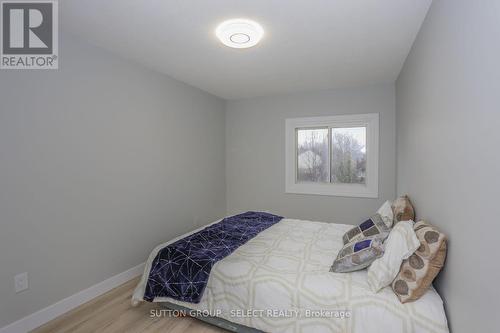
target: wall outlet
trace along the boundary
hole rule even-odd
[[[28,273],[26,272],[19,274],[14,277],[15,287],[15,292],[18,293],[28,289],[29,286],[28,281]]]

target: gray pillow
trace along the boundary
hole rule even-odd
[[[389,234],[391,229],[385,224],[380,214],[375,214],[370,218],[359,225],[353,228],[346,232],[343,236],[343,243],[346,244],[357,241],[367,238],[378,238],[383,241],[387,238]]]
[[[369,238],[347,244],[339,251],[339,252],[329,271],[331,272],[344,273],[363,269],[369,266],[374,260],[383,255],[383,241],[379,238]]]

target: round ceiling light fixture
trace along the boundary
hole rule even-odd
[[[264,34],[264,31],[261,25],[254,21],[246,19],[242,19],[233,19],[222,22],[216,29],[215,34],[223,44],[232,48],[248,48],[256,45],[262,38]]]

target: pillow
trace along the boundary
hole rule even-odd
[[[396,199],[392,204],[392,208],[394,216],[394,223],[401,222],[399,221],[415,220],[415,216],[414,209],[407,195],[405,195]]]
[[[346,232],[343,236],[343,243],[346,244],[356,241],[364,239],[368,237],[373,238],[380,238],[383,242],[388,235],[391,229],[387,227],[382,218],[379,214],[375,214],[370,218],[359,225],[353,228]]]
[[[392,208],[391,202],[390,201],[386,201],[379,209],[377,212],[381,217],[384,222],[389,229],[393,226],[394,218],[394,214]]]
[[[382,240],[376,238],[366,239],[345,245],[339,252],[329,271],[339,273],[350,272],[363,269],[370,265],[374,260],[383,254],[383,249]]]
[[[417,237],[413,228],[414,221],[403,221],[396,224],[390,233],[384,244],[385,250],[383,256],[375,260],[368,269],[367,281],[373,292],[378,292],[383,288],[389,286],[394,279],[398,274],[403,260],[408,258],[417,250],[420,245],[420,242]]]
[[[402,303],[404,303],[416,300],[423,295],[441,269],[445,260],[447,247],[446,240],[446,236],[435,227],[428,224],[424,221],[420,221],[414,225],[415,232],[421,244],[414,254],[404,261],[397,276],[392,284],[392,288]]]

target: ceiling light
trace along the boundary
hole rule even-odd
[[[256,22],[246,19],[233,19],[222,22],[216,29],[216,35],[223,44],[229,47],[236,48],[248,48],[256,45],[261,39],[263,37],[264,31],[261,25]]]

